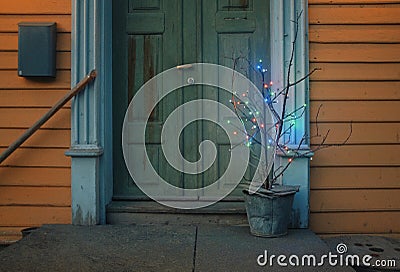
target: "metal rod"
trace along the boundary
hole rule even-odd
[[[61,99],[45,114],[23,134],[14,142],[1,154],[0,159],[0,164],[19,147],[33,134],[46,122],[57,112],[71,99],[87,86],[91,82],[96,78],[96,71],[92,70],[86,77],[76,84],[74,88]]]

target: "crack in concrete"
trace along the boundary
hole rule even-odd
[[[196,254],[197,246],[198,230],[198,226],[196,226],[195,237],[194,245],[193,260],[192,272],[194,272],[196,267],[195,268],[196,264]]]

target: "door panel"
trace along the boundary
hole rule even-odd
[[[203,12],[203,24],[202,28],[203,38],[202,48],[203,52],[203,62],[214,63],[226,66],[237,70],[244,74],[255,83],[260,83],[260,78],[257,78],[257,73],[250,67],[261,58],[266,62],[269,50],[269,40],[267,34],[269,31],[269,5],[264,0],[221,0],[217,1],[209,0],[203,0],[203,10],[214,10],[217,12]],[[204,127],[202,131],[211,135],[213,142],[217,144],[219,152],[218,163],[214,176],[218,177],[222,176],[230,160],[230,145],[227,138],[222,133],[218,133],[211,127]],[[223,90],[209,87],[204,87],[203,98],[212,99],[228,105],[231,98],[232,94]],[[236,188],[225,200],[234,199],[242,199],[240,188]],[[249,181],[254,174],[254,167],[248,167],[245,177]],[[253,146],[253,153],[259,154],[261,148]],[[239,58],[238,65],[234,67],[234,59]],[[220,122],[226,122],[224,116],[219,116]],[[251,158],[253,164],[257,163],[257,159]]]
[[[127,171],[122,155],[121,144],[122,121],[129,102],[142,85],[157,74],[182,62],[182,18],[176,14],[181,14],[180,1],[169,0],[167,5],[160,1],[122,0],[124,1],[113,1],[113,46],[114,50],[113,65],[114,90],[113,95],[114,102],[113,119],[115,124],[114,137],[114,195],[122,197],[145,197],[141,191],[137,188]],[[147,121],[146,136],[146,144],[147,153],[153,163],[153,167],[160,173],[167,173],[174,180],[179,187],[180,174],[172,169],[165,169],[166,162],[160,147],[160,134],[164,118],[175,108],[180,105],[182,98],[182,92],[177,92],[162,101],[151,114],[149,120],[144,120],[145,109],[153,105],[158,97],[153,97],[149,94],[141,103],[143,111],[136,116],[130,116],[130,128],[133,152],[128,156],[133,156],[132,160],[139,161],[134,166],[135,170],[145,173],[146,167],[141,159],[144,155],[136,151],[134,139],[135,126]]]
[[[233,67],[233,59],[242,56],[242,64],[255,61],[261,58],[266,62],[269,50],[269,42],[267,34],[269,29],[269,11],[268,2],[261,0],[126,0],[113,2],[113,74],[114,82],[113,86],[114,153],[114,195],[116,199],[138,199],[144,196],[128,175],[121,152],[121,133],[123,117],[129,102],[142,84],[160,72],[184,63],[207,62]],[[158,104],[148,120],[144,120],[143,116],[131,116],[129,124],[133,149],[135,144],[134,139],[135,125],[147,121],[146,134],[146,148],[153,166],[161,176],[173,185],[183,188],[198,188],[211,184],[224,174],[230,159],[230,147],[227,135],[218,125],[207,121],[196,121],[187,126],[180,137],[180,146],[183,157],[192,162],[199,160],[198,145],[204,140],[211,140],[216,144],[218,155],[216,162],[204,173],[196,175],[182,174],[168,164],[161,149],[161,131],[164,122],[174,109],[186,102],[198,99],[211,99],[228,105],[231,95],[226,91],[211,87],[201,85],[184,87],[171,93]],[[146,172],[146,166],[141,163],[143,155],[133,151],[130,155],[137,163],[134,170]],[[240,71],[248,76],[252,81],[257,82],[256,73],[246,65],[242,66]],[[204,103],[200,107],[191,109],[200,113],[204,111],[218,113],[218,109]],[[157,97],[148,96],[142,102],[143,108],[153,105]],[[174,123],[177,127],[186,120],[184,115]],[[246,178],[251,178],[253,171],[250,167],[246,174]],[[230,197],[241,195],[237,189]],[[222,123],[226,121],[223,116],[218,116]]]

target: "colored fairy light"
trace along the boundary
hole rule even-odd
[[[273,85],[273,81],[269,81],[271,82],[268,84]]]
[[[236,135],[237,135],[237,131],[234,131],[233,134]]]
[[[230,124],[230,120],[228,120],[227,123]]]
[[[255,122],[256,122],[256,118],[253,118],[252,121]]]
[[[240,105],[240,101],[238,101],[237,104]]]
[[[242,93],[242,96],[245,97],[246,95],[246,93]]]
[[[249,114],[250,115],[254,114],[250,111]]]
[[[264,83],[263,86],[264,89],[267,89],[268,88],[268,84],[266,83]]]
[[[249,102],[247,101],[245,103],[247,106]]]
[[[260,70],[261,68],[260,64],[259,66],[258,64],[257,69]]]
[[[290,163],[294,160],[291,158],[289,158],[288,161]]]
[[[256,111],[256,115],[259,115],[261,113],[258,111]]]
[[[267,69],[262,69],[263,74],[264,73],[267,72]]]
[[[259,59],[259,62],[262,63],[262,59]]]
[[[303,107],[307,107],[307,104],[303,104]]]
[[[264,128],[264,124],[260,124],[260,127],[263,128]]]

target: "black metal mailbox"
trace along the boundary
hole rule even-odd
[[[18,24],[19,28],[18,39],[18,75],[22,77],[56,77],[56,22],[46,23],[42,23],[22,22]]]

